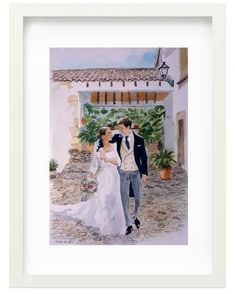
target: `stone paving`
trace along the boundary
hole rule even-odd
[[[187,236],[187,209],[188,205],[187,188],[187,174],[183,169],[177,166],[173,168],[173,179],[166,181],[161,180],[155,168],[149,165],[149,176],[148,183],[143,189],[143,200],[140,213],[141,227],[139,230],[135,229],[130,235],[102,235],[97,228],[84,226],[80,220],[67,216],[51,213],[51,223],[50,228],[51,240],[51,244],[80,244],[101,245],[108,244],[123,245],[140,244],[148,240],[156,238],[161,239],[161,236],[176,236],[184,231]],[[50,184],[50,195],[51,203],[61,205],[78,203],[82,198],[79,189],[79,184],[82,177],[87,174],[91,158],[91,155],[84,152],[71,154],[70,162],[65,167],[61,173],[57,173],[55,177],[51,177]],[[130,208],[133,212],[134,203],[134,199],[130,197]],[[168,244],[178,244],[173,240]]]

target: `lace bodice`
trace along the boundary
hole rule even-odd
[[[101,168],[102,168],[108,165],[110,166],[110,165],[114,167],[115,168],[117,168],[117,166],[112,163],[107,163],[103,160],[100,159],[100,149],[98,152],[94,152],[93,157],[90,168],[90,172],[92,173],[96,173],[100,167]],[[112,151],[106,152],[105,153],[105,158],[108,159],[116,160],[119,166],[121,165],[121,161],[119,156],[116,150],[116,146],[114,146]]]

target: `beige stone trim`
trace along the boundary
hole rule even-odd
[[[69,128],[71,135],[70,146],[70,150],[80,150],[80,147],[81,143],[80,143],[78,138],[79,128],[78,121],[79,123],[78,112],[78,100],[79,100],[77,95],[70,95],[67,100],[70,107],[72,107],[73,125],[70,127]]]

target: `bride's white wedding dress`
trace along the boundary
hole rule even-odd
[[[82,220],[84,224],[89,226],[98,227],[102,234],[124,234],[125,230],[125,221],[120,192],[120,179],[117,166],[111,163],[106,163],[102,160],[100,160],[100,151],[94,153],[93,159],[91,165],[90,172],[94,173],[97,172],[97,176],[98,188],[96,193],[87,201],[72,205],[51,205],[51,211],[65,215],[69,215],[75,218]],[[104,153],[107,159],[116,159],[119,165],[121,164],[119,156],[115,147],[112,151]]]

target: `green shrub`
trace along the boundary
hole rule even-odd
[[[55,171],[59,165],[57,161],[55,159],[51,159],[49,163],[49,164],[50,171]]]

